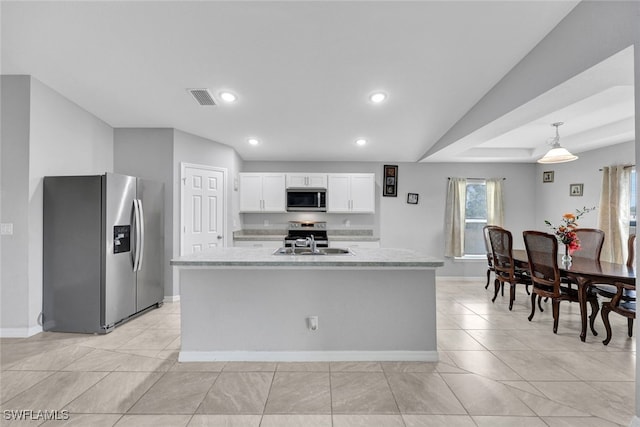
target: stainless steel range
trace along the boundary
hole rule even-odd
[[[316,247],[328,247],[328,240],[326,228],[326,222],[306,221],[290,221],[288,227],[288,233],[285,237],[284,242],[284,246],[287,247],[295,246],[297,241],[306,241],[307,238],[313,237]]]

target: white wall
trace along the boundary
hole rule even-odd
[[[119,128],[114,130],[114,172],[153,180],[164,184],[164,258],[163,263],[164,267],[163,276],[165,296],[173,296],[172,269],[169,263],[173,255],[173,226],[174,222],[173,211],[174,196],[173,191],[173,148],[174,130],[169,128]]]
[[[181,163],[187,163],[203,165],[227,169],[227,181],[226,186],[228,207],[227,208],[227,244],[232,246],[231,233],[240,225],[238,192],[234,188],[234,181],[242,167],[242,160],[234,149],[228,146],[181,131],[175,129],[174,136],[173,169],[173,192],[174,196],[173,211],[174,222],[173,233],[173,257],[180,256],[180,217],[181,213],[180,198],[181,190],[180,185]],[[173,295],[179,295],[177,271],[173,271]]]
[[[38,317],[42,309],[42,188],[43,177],[49,175],[69,175],[100,174],[113,170],[113,128],[35,79],[27,76],[2,76],[3,101],[5,97],[4,89],[8,89],[9,95],[16,95],[15,86],[21,87],[18,98],[11,99],[18,106],[29,105],[27,119],[21,113],[20,122],[29,121],[26,136],[24,127],[18,132],[3,137],[2,145],[3,151],[3,217],[2,222],[14,222],[17,226],[8,245],[3,236],[2,267],[3,273],[2,326],[1,335],[6,336],[13,335],[24,336],[31,335],[39,330]],[[29,186],[19,198],[4,198],[8,182],[13,184],[24,183]],[[5,151],[5,146],[14,147],[19,144],[21,148],[18,152],[11,150]],[[9,255],[15,245],[20,255]],[[5,268],[8,275],[19,280],[5,280]],[[3,129],[6,116],[3,103]],[[6,291],[12,298],[3,298]],[[9,110],[16,108],[12,105],[7,105]],[[28,220],[21,219],[14,215],[20,215]],[[5,215],[4,209],[11,206]],[[28,248],[25,255],[24,246]]]
[[[398,197],[383,197],[381,183],[383,164],[372,162],[245,162],[243,172],[301,172],[367,172],[376,174],[376,213],[372,215],[351,214],[347,215],[308,213],[267,214],[242,214],[246,228],[260,226],[266,218],[273,227],[284,227],[288,220],[305,219],[326,220],[329,227],[344,227],[344,221],[349,220],[352,228],[374,229],[374,235],[381,237],[381,246],[410,248],[443,258],[444,209],[448,177],[486,178],[495,177],[504,177],[506,227],[512,230],[517,243],[522,230],[535,226],[535,204],[532,196],[535,191],[535,164],[476,164],[466,163],[454,164],[398,163]],[[439,276],[482,276],[486,270],[486,259],[455,261],[447,259],[444,267],[436,269]],[[419,205],[406,204],[408,192],[419,194]]]
[[[535,198],[541,202],[536,205],[536,223],[543,225],[545,218],[555,224],[559,223],[562,214],[586,207],[596,207],[597,211],[585,215],[578,223],[583,227],[597,227],[602,180],[601,167],[620,164],[625,165],[634,164],[635,154],[635,142],[627,142],[610,147],[579,153],[579,159],[572,162],[555,165],[537,165]],[[584,196],[578,197],[569,195],[569,186],[573,183],[584,183]],[[554,183],[542,183],[542,177],[543,171],[554,171]]]

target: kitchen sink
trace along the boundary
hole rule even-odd
[[[350,249],[346,248],[319,248],[316,252],[312,252],[311,248],[296,248],[295,251],[290,247],[282,247],[273,252],[274,255],[339,255],[355,255]]]

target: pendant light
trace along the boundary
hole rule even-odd
[[[538,163],[549,164],[569,162],[578,159],[578,156],[574,155],[564,148],[560,146],[559,141],[560,138],[558,128],[565,123],[562,122],[557,122],[552,124],[556,129],[556,136],[552,140],[552,148],[541,159],[537,160]]]

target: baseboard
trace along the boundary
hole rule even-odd
[[[163,302],[166,303],[171,303],[180,301],[180,295],[168,295],[170,296],[165,296]]]
[[[178,361],[183,362],[237,361],[266,362],[316,362],[339,361],[409,361],[438,362],[439,358],[437,351],[180,351]]]
[[[41,325],[37,325],[29,328],[0,328],[0,338],[27,338],[35,335],[44,331]]]

